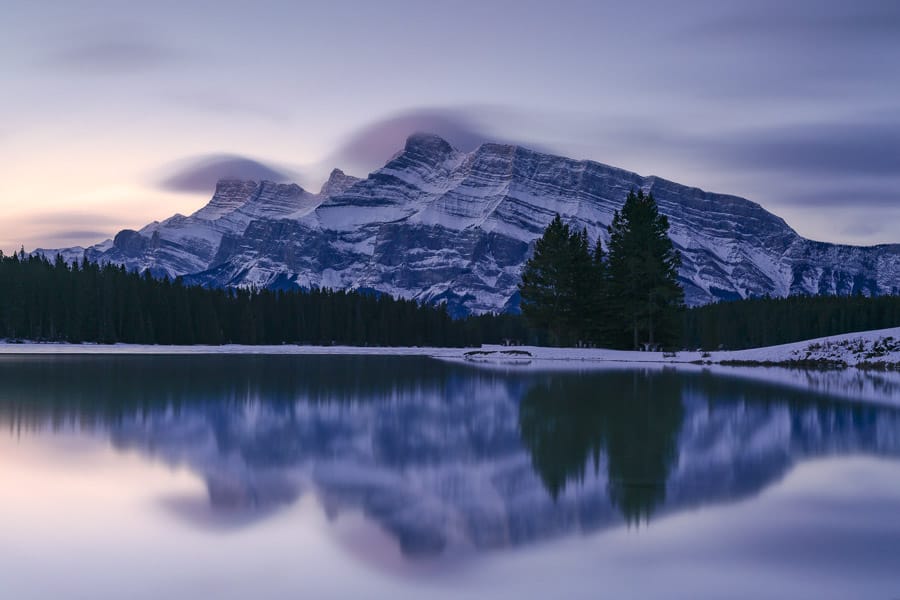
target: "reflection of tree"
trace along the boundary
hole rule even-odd
[[[110,425],[141,414],[163,414],[170,409],[175,412],[208,404],[227,414],[247,404],[262,401],[289,413],[298,399],[311,403],[332,403],[375,402],[398,397],[437,393],[450,382],[474,376],[463,367],[421,357],[192,355],[188,356],[62,356],[0,357],[0,423],[25,428],[76,422],[89,426]],[[500,376],[476,374],[486,384]]]
[[[519,422],[522,438],[531,453],[532,462],[552,497],[556,498],[570,480],[582,481],[589,462],[592,458],[594,469],[598,467],[599,453],[603,445],[602,430],[602,420],[596,418],[600,416],[584,398],[590,397],[592,390],[583,379],[555,378],[547,382],[538,384],[529,390],[520,405]]]
[[[406,556],[430,556],[466,545],[481,549],[526,544],[578,531],[596,531],[618,521],[617,512],[632,523],[669,511],[746,498],[778,480],[799,460],[826,455],[856,453],[900,457],[900,409],[835,400],[824,393],[702,372],[541,373],[524,369],[486,370],[418,357],[265,356],[117,357],[0,357],[0,437],[31,428],[48,431],[56,426],[107,433],[114,447],[193,471],[206,482],[215,523],[253,523],[306,493],[317,493],[328,514],[359,513],[391,534]],[[599,468],[615,507],[603,499],[606,490],[586,489],[580,494],[563,493]],[[191,504],[171,504],[183,518],[211,522]],[[543,483],[521,468],[527,450]],[[681,464],[675,474],[676,446]]]
[[[590,463],[595,470],[601,466],[601,455],[606,457],[609,497],[629,522],[644,520],[664,501],[669,470],[677,459],[677,440],[683,417],[680,380],[674,374],[623,372],[578,377],[553,377],[529,390],[520,406],[520,431],[524,443],[531,453],[533,464],[550,494],[556,499],[569,482],[581,482]]]

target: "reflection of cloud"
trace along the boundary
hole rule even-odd
[[[162,509],[181,518],[186,522],[209,531],[230,531],[254,525],[261,519],[271,516],[281,506],[277,505],[257,506],[242,509],[237,507],[233,510],[209,510],[210,504],[210,499],[206,497],[180,496],[162,497],[158,503]]]
[[[212,192],[217,181],[222,179],[265,180],[276,182],[285,182],[296,178],[295,174],[290,173],[243,156],[223,154],[212,154],[184,160],[169,169],[169,174],[158,183],[162,189],[178,192]]]

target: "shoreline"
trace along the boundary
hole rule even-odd
[[[496,363],[514,366],[518,363],[580,363],[586,366],[599,363],[613,363],[751,367],[775,367],[801,369],[843,369],[853,367],[862,370],[900,370],[900,327],[836,335],[775,346],[733,351],[708,351],[649,352],[592,348],[566,348],[486,345],[478,348],[324,346],[283,344],[274,346],[228,344],[224,345],[167,346],[132,344],[80,344],[45,342],[0,342],[0,355],[291,355],[424,356],[447,359],[458,359],[472,364]]]

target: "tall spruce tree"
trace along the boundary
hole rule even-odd
[[[615,318],[610,309],[609,269],[606,254],[603,249],[600,239],[598,237],[591,258],[592,262],[589,280],[589,288],[588,293],[589,309],[586,313],[586,321],[585,326],[588,332],[588,339],[600,346],[608,346],[613,344],[616,337]]]
[[[571,306],[568,316],[567,328],[571,342],[585,343],[593,337],[589,322],[590,316],[596,309],[594,296],[598,279],[595,277],[593,260],[586,227],[579,232],[572,232],[569,239],[572,280],[571,294],[572,294]]]
[[[562,345],[585,339],[584,318],[588,307],[591,258],[586,231],[573,232],[557,213],[536,243],[534,254],[526,263],[519,288],[522,301],[522,312],[531,327],[549,332],[551,344]]]
[[[625,335],[620,343],[625,346],[629,337],[631,347],[638,349],[642,343],[669,345],[678,341],[679,314],[683,306],[683,291],[677,279],[681,259],[668,236],[669,225],[667,217],[660,214],[652,194],[644,195],[642,191],[631,191],[621,211],[616,211],[609,229],[610,235],[608,265],[610,281],[610,299],[621,326],[619,332]]]

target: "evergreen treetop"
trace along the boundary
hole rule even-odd
[[[585,340],[588,333],[584,326],[584,317],[591,309],[591,293],[593,282],[591,277],[592,261],[587,231],[573,231],[557,214],[536,242],[533,256],[526,262],[519,287],[522,313],[531,326],[548,332],[552,344],[563,345]]]
[[[681,258],[668,235],[669,223],[665,215],[660,214],[653,195],[632,191],[628,195],[621,211],[616,211],[609,229],[610,237],[608,263],[610,283],[610,300],[613,310],[620,320],[621,329],[629,334],[632,347],[637,350],[643,342],[651,346],[672,344],[678,340],[678,313],[683,306],[683,291],[678,281],[678,269],[681,264]]]
[[[652,347],[659,345],[671,346],[678,343],[680,320],[679,313],[683,306],[683,292],[678,282],[679,255],[668,235],[668,218],[660,214],[653,196],[630,192],[621,210],[616,212],[609,228],[610,238],[608,252],[604,252],[600,238],[591,249],[586,229],[574,232],[557,214],[536,243],[533,256],[526,262],[520,286],[522,313],[532,327],[547,331],[551,342],[556,344],[591,343],[606,346],[639,348],[642,344]]]

